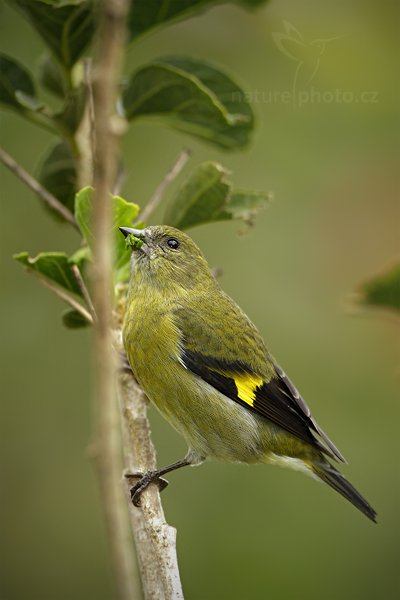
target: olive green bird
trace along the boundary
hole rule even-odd
[[[352,485],[340,474],[326,458],[346,462],[343,456],[316,422],[302,397],[267,349],[256,327],[230,297],[225,294],[211,272],[201,251],[187,234],[169,226],[150,226],[143,230],[120,227],[121,232],[133,243],[132,270],[123,329],[124,345],[130,366],[137,381],[167,421],[186,439],[189,449],[184,459],[161,469],[143,474],[131,491],[133,503],[139,506],[141,493],[152,481],[164,485],[161,475],[187,465],[197,465],[208,459],[228,462],[277,464],[299,470],[327,483],[372,520],[376,521],[376,512]]]

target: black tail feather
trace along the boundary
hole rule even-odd
[[[312,468],[314,472],[319,478],[330,486],[348,500],[365,515],[374,522],[377,522],[376,518],[377,514],[376,512],[366,500],[345,478],[341,473],[334,468],[331,464],[327,462],[321,463],[313,463]]]

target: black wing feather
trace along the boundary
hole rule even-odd
[[[246,374],[253,375],[248,367],[240,362],[230,363],[195,352],[184,349],[181,358],[186,367],[220,392],[231,399],[259,415],[266,418],[302,440],[317,448],[334,459],[342,459],[341,455],[329,439],[321,431],[311,417],[309,409],[293,385],[281,369],[277,367],[276,376],[256,388],[254,401],[252,406],[245,402],[239,397],[234,378],[234,374],[241,375]],[[328,448],[324,446],[313,436],[313,431],[318,432],[327,444]],[[225,374],[232,373],[232,378]]]
[[[331,452],[331,457],[344,463],[347,463],[346,459],[327,435],[319,426],[313,418],[310,410],[306,403],[292,382],[282,369],[277,365],[275,365],[275,369],[281,381],[283,393],[287,394],[292,400],[294,400],[297,406],[308,419],[311,428],[320,435],[324,442]]]

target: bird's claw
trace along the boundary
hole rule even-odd
[[[128,473],[124,476],[129,479],[134,478],[139,478],[139,480],[130,490],[131,499],[134,506],[139,507],[140,505],[140,500],[142,492],[152,483],[157,483],[160,492],[167,487],[169,482],[163,478],[158,475],[157,471],[151,471],[144,473]]]

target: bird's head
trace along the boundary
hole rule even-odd
[[[125,227],[118,228],[125,237],[128,245],[132,246],[132,269],[140,279],[150,281],[154,285],[165,290],[174,288],[189,289],[213,280],[209,267],[200,249],[188,235],[177,229],[169,226],[149,226],[142,230]]]

